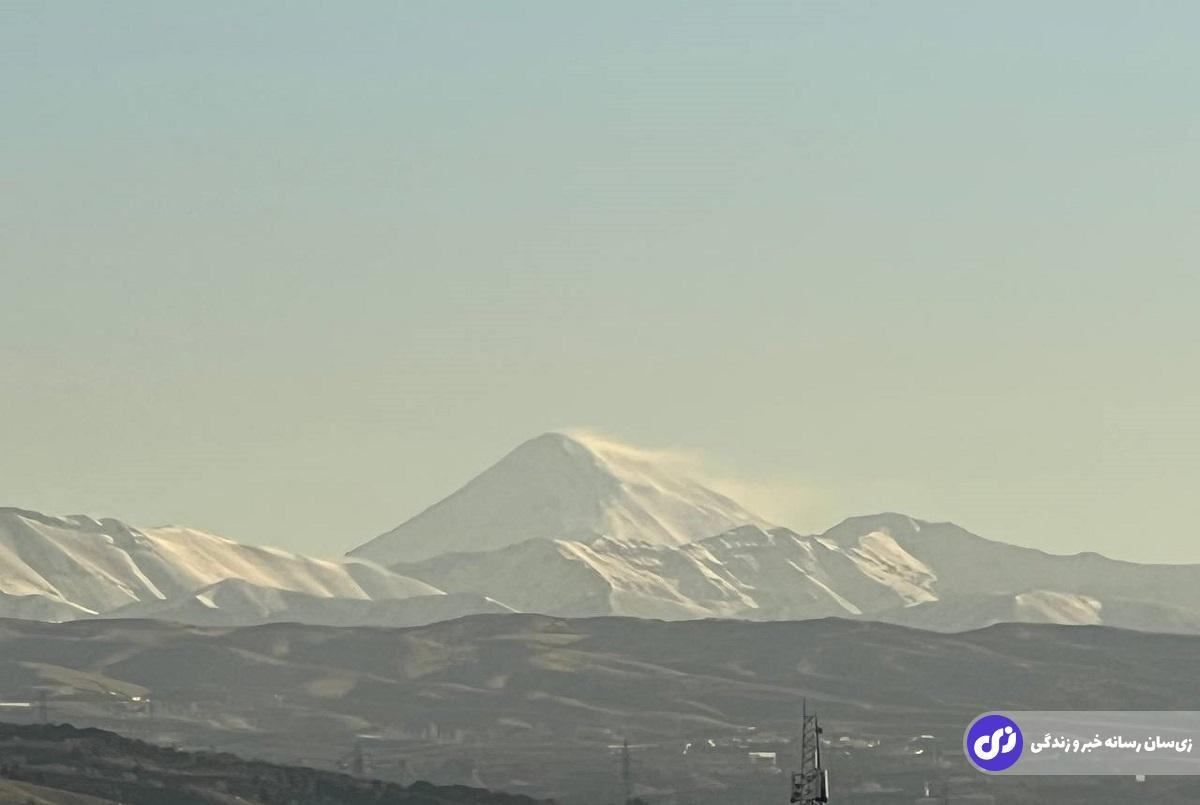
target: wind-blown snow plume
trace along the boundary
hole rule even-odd
[[[686,468],[692,464],[683,454],[640,449],[588,434],[547,433],[521,445],[460,490],[391,531],[350,552],[384,564],[428,558],[445,552],[490,550],[530,539],[591,538],[602,536],[669,545],[685,544],[743,524],[768,525],[765,519],[691,477]]]

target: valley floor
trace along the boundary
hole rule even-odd
[[[956,636],[878,624],[836,620],[766,623],[719,621],[660,622],[617,618],[567,619],[528,615],[479,616],[412,629],[350,629],[283,624],[241,629],[206,629],[143,621],[51,624],[0,620],[0,702],[33,704],[6,712],[6,720],[38,721],[42,695],[51,721],[96,726],[163,745],[226,751],[279,764],[349,772],[360,762],[364,775],[400,783],[421,779],[591,805],[607,805],[622,797],[622,751],[627,740],[636,794],[649,803],[705,805],[785,802],[798,713],[804,700],[822,716],[827,757],[840,803],[917,802],[927,789],[985,802],[1116,803],[1136,795],[1167,803],[1200,801],[1200,789],[1189,778],[1150,780],[1026,780],[989,778],[967,769],[961,754],[961,730],[974,715],[989,709],[1099,709],[1116,701],[1128,709],[1190,709],[1194,701],[1191,670],[1200,663],[1200,639],[1089,627],[1007,625]]]

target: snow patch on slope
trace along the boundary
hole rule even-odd
[[[929,567],[906,551],[886,532],[874,531],[862,537],[847,553],[866,575],[891,589],[908,604],[937,600],[937,596],[930,590],[938,577]]]
[[[1039,622],[1063,624],[1096,625],[1103,623],[1102,615],[1103,603],[1091,596],[1044,590],[1036,590],[1018,594],[1014,596],[1016,620],[1027,622]]]

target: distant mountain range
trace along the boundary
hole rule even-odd
[[[409,626],[478,613],[518,611],[567,616],[618,615],[665,619],[722,618],[773,620],[835,616],[877,620],[941,631],[962,631],[1008,621],[1109,625],[1151,631],[1200,633],[1200,565],[1138,565],[1087,553],[1063,557],[985,539],[949,523],[931,523],[895,513],[851,518],[819,535],[802,535],[777,526],[696,480],[670,457],[584,435],[545,434],[521,445],[454,494],[338,561],[314,559],[274,549],[241,545],[201,531],[177,527],[135,528],[112,519],[53,517],[19,509],[0,509],[0,616],[53,620],[110,617],[154,618],[209,625],[243,625],[282,620],[331,625]]]
[[[421,562],[396,564],[393,569],[448,591],[485,595],[519,610],[569,616],[620,615],[674,620],[710,617],[762,620],[793,620],[830,616],[878,620],[938,631],[963,631],[1007,621],[1117,626],[1152,631],[1200,633],[1200,567],[1136,565],[1089,554],[1065,557],[986,540],[949,523],[930,523],[895,514],[853,518],[818,536],[802,536],[784,528],[766,530],[750,525],[679,547],[599,538],[587,542],[531,540],[494,551],[445,555]]]
[[[786,772],[795,768],[797,717],[805,701],[820,714],[837,804],[913,803],[931,780],[952,783],[950,802],[1091,805],[1143,802],[1167,805],[1200,802],[1198,777],[1014,777],[981,775],[968,768],[962,753],[963,727],[985,710],[1189,709],[1195,702],[1194,670],[1200,663],[1200,638],[1104,628],[1006,624],[963,634],[935,634],[887,624],[830,619],[771,622],[704,620],[673,622],[614,617],[577,619],[511,614],[476,616],[409,629],[365,629],[276,624],[237,629],[183,626],[155,621],[89,621],[58,624],[0,620],[0,702],[34,703],[33,708],[0,708],[0,719],[30,722],[43,695],[50,720],[95,726],[182,748],[210,747],[272,762],[332,769],[347,764],[359,746],[366,775],[399,782],[418,779],[557,799],[570,805],[620,802],[622,742],[630,741],[635,792],[649,802],[737,805],[787,801]],[[170,783],[172,758],[190,760],[182,754],[142,758],[143,767]],[[235,783],[253,764],[229,758],[230,794],[265,803]],[[7,747],[50,772],[61,774],[78,752],[39,763],[32,752]],[[206,762],[191,768],[201,786],[222,779]],[[748,753],[775,753],[775,763],[765,768],[752,764]]]

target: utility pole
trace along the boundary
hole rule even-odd
[[[820,737],[822,730],[815,715],[810,716],[807,711],[807,702],[805,698],[802,707],[800,742],[800,771],[792,773],[792,792],[790,802],[802,805],[819,805],[829,802],[828,772],[821,765]]]
[[[364,776],[365,770],[365,764],[363,751],[361,741],[356,740],[354,746],[352,757],[352,774],[359,777]]]
[[[633,779],[631,758],[628,738],[623,741],[622,758],[622,767],[621,767],[624,798],[624,803],[629,804],[633,799]]]

